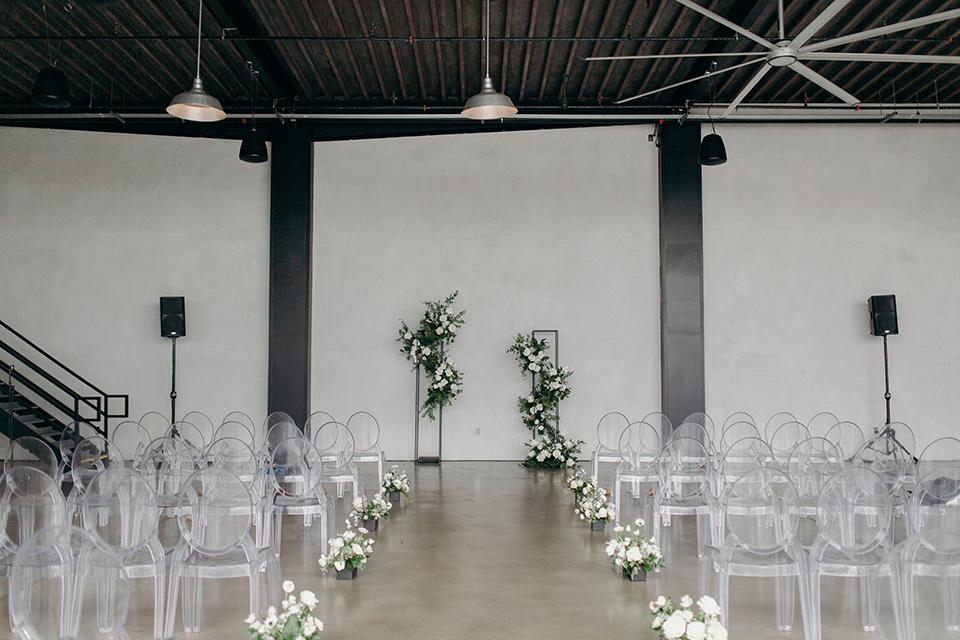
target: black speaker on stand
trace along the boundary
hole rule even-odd
[[[161,337],[171,339],[172,351],[172,369],[170,398],[171,402],[171,425],[176,425],[176,412],[175,408],[177,395],[176,390],[176,339],[186,335],[185,316],[185,304],[183,295],[178,297],[160,297],[160,321]],[[179,434],[175,430],[170,434],[176,438]]]

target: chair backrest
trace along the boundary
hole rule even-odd
[[[769,418],[764,427],[763,436],[765,440],[769,443],[771,442],[771,438],[776,429],[785,423],[790,422],[797,422],[797,420],[790,412],[778,412]]]
[[[730,486],[747,472],[763,467],[772,467],[775,462],[774,454],[767,443],[757,436],[748,436],[731,443],[721,458],[719,472],[720,477],[726,486]]]
[[[754,423],[745,421],[737,421],[727,425],[722,432],[718,448],[721,455],[723,455],[732,443],[747,437],[762,438],[761,433]]]
[[[182,421],[189,423],[196,427],[200,432],[205,443],[208,445],[212,442],[215,431],[215,426],[210,418],[202,412],[196,411],[192,411],[183,416]]]
[[[316,447],[325,463],[334,463],[331,465],[341,470],[351,463],[355,450],[355,441],[352,433],[344,424],[336,422],[328,422],[323,425],[315,432],[312,442]]]
[[[835,425],[840,422],[836,415],[827,411],[816,413],[806,424],[807,427],[810,432],[812,437],[825,437],[826,433]]]
[[[35,532],[45,528],[64,525],[66,509],[65,500],[60,488],[53,478],[40,470],[30,467],[14,467],[4,473],[0,478],[0,546],[10,554],[16,554],[31,536]]]
[[[221,424],[232,421],[240,422],[246,426],[255,434],[257,433],[256,425],[252,418],[247,414],[241,411],[234,411],[227,414],[221,422]]]
[[[695,412],[686,417],[681,424],[690,423],[701,425],[712,443],[716,436],[716,429],[713,421],[706,413],[700,412]]]
[[[793,540],[799,523],[798,498],[797,490],[786,474],[781,470],[769,467],[759,467],[745,473],[730,486],[724,497],[724,515],[729,533],[737,544],[755,553],[769,555],[781,550]]]
[[[214,441],[226,437],[235,438],[242,441],[255,451],[257,451],[255,435],[247,426],[240,422],[230,421],[222,424],[215,430],[214,437]]]
[[[320,484],[322,472],[322,463],[320,453],[313,444],[301,437],[293,437],[278,443],[272,453],[268,468],[275,491],[281,495],[293,498],[303,498],[315,493]]]
[[[847,461],[852,461],[854,457],[866,441],[863,432],[858,425],[849,421],[841,421],[828,430],[824,437],[838,446],[843,457]]]
[[[346,426],[354,436],[356,449],[355,453],[370,453],[377,450],[380,434],[380,427],[376,418],[370,413],[366,411],[358,411],[351,415],[347,421]]]
[[[206,439],[201,429],[191,423],[184,421],[179,421],[171,425],[166,435],[180,439],[193,452],[195,457],[199,459],[202,453],[206,448],[210,441]]]
[[[619,437],[617,446],[621,459],[628,469],[635,472],[643,470],[649,470],[651,474],[656,474],[657,459],[660,452],[660,435],[652,425],[641,421],[632,423],[623,429]]]
[[[23,436],[10,442],[7,451],[3,467],[4,473],[12,468],[26,466],[40,470],[52,478],[57,479],[59,465],[53,449],[45,442],[38,438],[30,436]]]
[[[817,503],[817,514],[818,536],[838,550],[851,555],[862,554],[874,549],[889,539],[892,513],[892,502],[883,478],[872,470],[862,467],[846,467],[824,481]]]
[[[281,422],[273,425],[267,433],[264,443],[264,449],[268,458],[278,443],[290,438],[297,437],[304,438],[304,435],[294,423],[290,422]]]
[[[179,495],[178,523],[183,541],[192,548],[206,555],[223,555],[240,545],[248,535],[253,521],[253,500],[244,483],[231,472],[214,465],[197,471],[188,478]]]
[[[324,411],[316,411],[309,416],[304,426],[303,432],[305,437],[311,441],[317,429],[328,422],[336,421],[334,417],[329,413]]]
[[[647,414],[641,421],[652,425],[657,431],[660,438],[661,442],[666,442],[672,433],[673,429],[672,421],[662,412],[656,411]]]
[[[843,468],[843,461],[839,448],[833,443],[821,437],[812,437],[802,441],[796,445],[788,458],[786,466],[787,473],[803,498],[811,501],[816,499],[820,492],[824,480]]]
[[[157,493],[163,506],[172,506],[185,482],[197,469],[198,462],[193,453],[180,439],[169,437],[162,437],[151,441],[134,468]]]
[[[82,520],[84,528],[97,536],[122,557],[132,554],[157,537],[160,513],[159,499],[156,493],[138,473],[124,467],[108,467],[96,475],[88,485],[82,509]]]
[[[597,437],[599,446],[601,451],[610,452],[617,451],[621,436],[624,430],[630,423],[624,414],[619,412],[613,412],[609,412],[602,416],[597,425]]]
[[[925,472],[932,468],[941,466],[945,463],[960,463],[960,438],[950,436],[946,436],[934,440],[922,449],[918,457],[918,462],[923,470]]]
[[[916,484],[911,494],[908,512],[912,531],[939,530],[960,534],[960,463],[941,465],[926,473]]]
[[[204,458],[210,466],[215,466],[230,471],[240,479],[247,487],[255,498],[259,495],[260,479],[262,475],[260,461],[248,444],[239,439],[230,437],[225,437],[216,440],[209,446]]]
[[[267,416],[264,422],[264,433],[269,432],[270,428],[279,423],[287,423],[296,424],[295,420],[288,414],[282,411],[276,411]]]
[[[138,421],[150,434],[151,440],[166,435],[171,423],[169,417],[155,411],[151,411],[144,414]]]
[[[711,476],[711,458],[705,445],[701,442],[692,438],[673,438],[664,445],[658,457],[657,467],[660,490],[665,495],[672,498],[687,499],[708,493]]]
[[[713,441],[706,427],[700,423],[692,422],[685,422],[676,427],[670,437],[670,440],[681,438],[691,438],[697,440],[705,445],[708,451],[713,451]]]
[[[798,443],[811,437],[809,430],[802,424],[795,421],[783,423],[770,434],[768,441],[776,457],[779,464],[785,465],[790,455],[794,448]]]
[[[137,422],[129,420],[120,423],[111,429],[108,436],[111,442],[119,449],[121,458],[125,461],[137,461],[152,439],[147,429]]]
[[[67,425],[62,433],[58,443],[61,460],[65,468],[68,468],[72,460],[73,452],[80,441],[86,438],[99,435],[99,432],[90,424],[84,421],[76,421]]]
[[[724,422],[721,429],[721,434],[730,426],[736,423],[744,422],[756,426],[756,421],[749,413],[740,411],[742,412],[734,412],[727,417]]]
[[[897,440],[884,436],[878,436],[866,442],[855,455],[853,462],[853,467],[864,467],[873,471],[881,476],[888,487],[888,493],[893,494],[899,492],[903,485],[908,468],[912,465],[912,455],[902,447]]]
[[[77,446],[73,454],[71,465],[71,473],[75,488],[82,493],[86,493],[86,489],[92,479],[105,468],[117,466],[124,467],[124,462],[119,449],[107,439],[99,435],[84,439]]]
[[[33,640],[44,640],[62,638],[81,638],[85,640],[110,640],[126,637],[123,630],[129,608],[130,588],[128,575],[118,554],[105,545],[92,534],[78,527],[55,526],[40,530],[29,539],[18,554],[11,571],[9,585],[9,602],[11,623],[18,629],[18,637]]]

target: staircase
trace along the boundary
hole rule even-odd
[[[129,399],[126,395],[107,394],[68,368],[7,324],[0,320],[0,434],[11,440],[24,436],[35,436],[46,442],[60,458],[60,439],[67,427],[77,421],[87,422],[98,434],[108,436],[110,420],[128,417]],[[4,449],[0,454],[1,459],[7,454]]]

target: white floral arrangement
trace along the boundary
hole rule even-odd
[[[615,510],[614,506],[608,503],[606,492],[602,489],[597,489],[592,493],[585,496],[580,500],[575,510],[580,519],[591,523],[600,522],[609,522],[615,517]]]
[[[455,312],[453,308],[458,292],[454,292],[442,301],[425,301],[426,310],[417,329],[412,329],[402,319],[398,340],[402,345],[401,352],[405,354],[406,358],[414,362],[414,367],[423,366],[427,381],[427,396],[420,408],[421,415],[430,419],[435,419],[435,412],[445,406],[449,406],[462,390],[463,376],[449,356],[443,352],[443,345],[452,343],[456,337],[458,329],[463,326],[465,311]]]
[[[376,493],[370,501],[365,502],[362,496],[357,496],[353,501],[353,510],[349,516],[358,525],[364,522],[372,520],[377,520],[383,517],[387,517],[392,506],[392,503],[385,501],[381,493]]]
[[[561,468],[575,466],[583,444],[583,440],[574,440],[568,437],[564,430],[557,431],[551,430],[544,434],[542,438],[529,440],[525,443],[530,449],[524,462],[524,466],[533,467]]]
[[[652,571],[658,567],[662,567],[664,563],[662,552],[659,546],[645,538],[644,520],[638,518],[632,525],[614,527],[617,537],[608,542],[605,550],[613,565],[625,576],[632,577],[641,570]]]
[[[727,632],[719,620],[721,609],[715,600],[709,596],[702,596],[696,603],[700,612],[694,613],[691,609],[693,602],[689,595],[685,595],[680,599],[679,608],[672,599],[661,595],[654,601],[650,602],[650,609],[654,619],[651,628],[657,631],[662,639],[673,640],[727,640]]]
[[[287,579],[282,585],[285,595],[281,603],[282,610],[278,612],[272,605],[262,617],[253,613],[245,620],[251,640],[313,640],[319,637],[324,627],[323,622],[313,616],[312,612],[318,603],[317,597],[312,591],[304,590],[300,592],[299,601],[293,594],[296,585]]]
[[[381,486],[381,492],[385,494],[396,492],[403,494],[409,501],[413,500],[409,492],[410,488],[409,479],[405,471],[400,470],[398,465],[393,465],[389,470],[384,473]]]
[[[328,545],[328,554],[320,556],[318,562],[324,572],[332,568],[338,571],[346,569],[362,570],[372,553],[374,541],[364,536],[369,532],[361,526],[355,530],[349,527],[351,521],[347,520],[348,527],[346,531],[338,536],[329,540]]]
[[[523,422],[536,436],[554,430],[557,419],[557,408],[560,401],[567,398],[571,392],[566,380],[574,373],[567,367],[557,368],[550,362],[546,352],[549,346],[546,340],[537,340],[531,336],[526,336],[518,333],[514,339],[514,343],[506,352],[514,354],[521,369],[522,376],[536,375],[536,383],[530,395],[519,397],[517,404]]]
[[[568,480],[566,491],[576,496],[577,500],[584,496],[592,494],[598,487],[598,482],[596,476],[588,475],[583,468],[578,466],[573,476]]]

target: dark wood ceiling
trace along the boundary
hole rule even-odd
[[[203,3],[201,76],[208,92],[220,100],[230,116],[250,114],[252,81],[247,64],[259,72],[259,114],[330,115],[394,118],[403,113],[454,117],[468,97],[479,91],[484,71],[482,0],[207,0]],[[757,44],[673,0],[491,0],[490,74],[497,88],[512,98],[524,116],[581,117],[592,114],[676,113],[689,106],[732,102],[759,67],[719,73],[744,59],[714,56],[718,53],[761,51]],[[171,96],[188,89],[196,70],[198,0],[1,0],[0,5],[0,122],[33,117],[163,117]],[[810,61],[807,65],[865,103],[945,105],[960,103],[960,65]],[[813,42],[960,8],[960,0],[852,0],[814,36]],[[960,17],[838,47],[830,51],[960,56]],[[791,68],[772,68],[743,101],[743,105],[845,105]],[[778,9],[776,0],[698,0],[700,5],[769,40],[777,41]],[[70,78],[72,105],[61,111],[32,104],[30,90],[40,69],[54,62]],[[784,0],[786,36],[794,36],[831,4],[831,0]],[[588,62],[585,57],[662,53],[712,54],[706,57]],[[619,106],[616,101],[687,80],[696,80]]]

